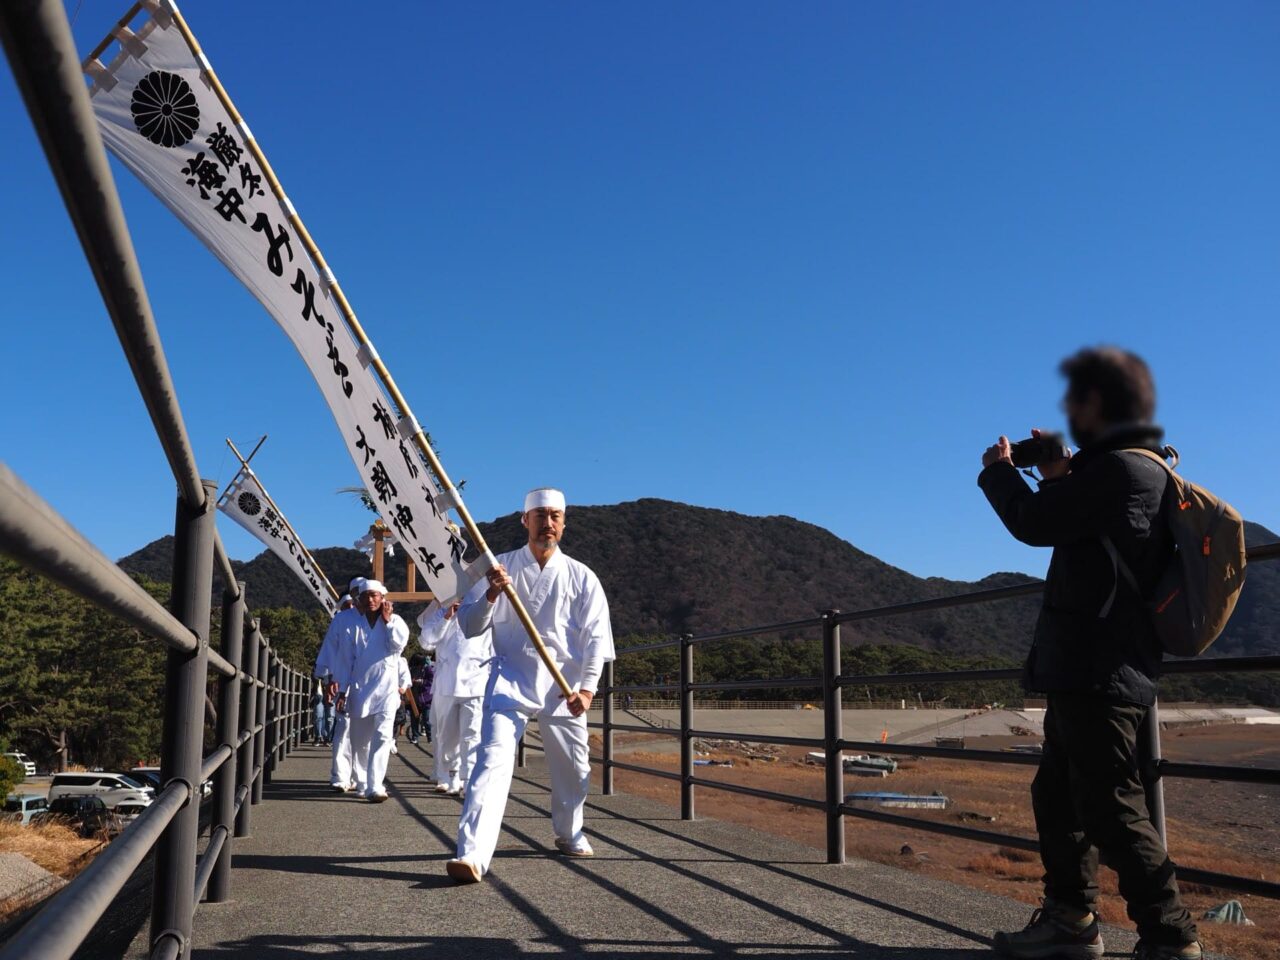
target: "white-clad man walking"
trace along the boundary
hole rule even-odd
[[[527,546],[497,558],[498,564],[468,596],[456,615],[464,635],[475,637],[492,628],[495,660],[485,702],[481,738],[460,821],[456,858],[447,863],[447,873],[458,883],[475,883],[487,872],[497,844],[514,769],[516,746],[530,718],[537,716],[551,780],[551,811],[556,847],[567,856],[592,856],[592,849],[583,833],[583,807],[588,793],[590,774],[586,712],[595,694],[604,663],[615,658],[607,600],[597,577],[587,566],[564,555],[557,547],[565,529],[566,499],[561,491],[542,487],[526,495],[522,521],[528,532]],[[512,584],[574,695],[564,700],[502,590]]]
[[[433,685],[433,709],[436,721],[434,741],[436,791],[461,796],[470,777],[480,737],[484,695],[488,683],[493,652],[490,632],[486,631],[475,637],[467,637],[461,629],[455,616],[460,605],[456,602],[447,608],[433,602],[420,614],[417,622],[421,629],[419,643],[426,651],[435,653],[435,673]]]
[[[387,800],[384,782],[392,741],[395,712],[400,700],[398,662],[409,638],[409,629],[403,619],[394,613],[392,603],[385,599],[386,589],[378,580],[367,580],[363,585],[356,608],[357,616],[344,619],[335,656],[334,673],[350,716],[350,734],[354,758],[353,771],[357,794],[374,803]]]
[[[330,783],[333,790],[345,793],[352,789],[353,755],[350,738],[348,713],[336,702],[340,689],[334,678],[335,671],[334,664],[341,637],[345,637],[344,619],[358,616],[352,597],[359,597],[366,578],[358,577],[350,580],[348,592],[340,601],[340,609],[331,622],[321,646],[313,673],[327,685],[328,696],[335,702],[333,730],[331,736],[332,761]]]

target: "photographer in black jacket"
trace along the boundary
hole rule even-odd
[[[1025,688],[1048,696],[1043,755],[1031,791],[1044,870],[1045,899],[1024,931],[995,934],[996,952],[1015,958],[1095,958],[1104,953],[1096,913],[1098,856],[1119,875],[1119,888],[1139,933],[1138,960],[1197,960],[1201,955],[1194,924],[1180,898],[1173,865],[1151,819],[1141,778],[1138,739],[1154,700],[1162,654],[1142,599],[1118,577],[1103,540],[1108,537],[1148,593],[1172,557],[1173,543],[1159,514],[1168,477],[1161,465],[1128,449],[1143,448],[1163,454],[1162,431],[1154,425],[1155,391],[1148,365],[1132,353],[1109,347],[1083,350],[1061,364],[1068,386],[1063,404],[1078,453],[1062,452],[1039,466],[1043,479],[1034,491],[1014,465],[1007,437],[985,451],[979,484],[1010,533],[1024,544],[1053,547],[1040,615],[1025,670]]]

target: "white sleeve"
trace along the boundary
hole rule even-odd
[[[417,621],[420,631],[418,642],[421,647],[428,652],[434,651],[444,637],[448,622],[444,616],[444,609],[435,600],[418,616]]]
[[[327,664],[331,671],[340,691],[347,691],[353,682],[354,676],[357,651],[356,646],[344,624],[334,638],[334,646]]]
[[[338,617],[334,617],[328,628],[319,651],[313,673],[314,677],[321,678],[331,675],[335,672],[331,663],[334,651],[336,637],[339,631],[338,622]]]
[[[615,660],[615,653],[608,604],[602,586],[592,573],[587,579],[582,590],[572,603],[571,613],[584,653],[584,663],[580,687],[595,695],[605,662]]]
[[[386,650],[388,655],[400,656],[408,643],[409,637],[409,629],[407,623],[398,615],[393,614],[389,622],[385,623]]]
[[[483,579],[473,586],[454,618],[466,637],[478,637],[489,629],[496,604],[506,602],[505,597],[500,596],[494,604],[489,603],[486,595],[488,587],[488,581]]]

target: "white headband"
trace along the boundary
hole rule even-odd
[[[349,594],[356,597],[363,589],[366,579],[362,577],[357,577],[350,581],[349,586]]]
[[[348,602],[352,602],[352,598],[350,594],[345,594],[340,597],[338,602],[339,606],[344,603]]]
[[[387,591],[384,585],[380,581],[370,579],[363,581],[360,593],[376,592],[385,595]]]
[[[550,488],[543,488],[531,491],[527,494],[524,503],[524,513],[540,508],[548,508],[563,512],[566,508],[565,496],[561,491]]]

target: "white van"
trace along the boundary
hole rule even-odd
[[[5,752],[3,756],[14,761],[22,767],[27,777],[34,777],[36,774],[36,766],[32,760],[26,755],[20,752]]]
[[[130,777],[120,774],[97,772],[65,773],[55,775],[50,786],[48,797],[50,803],[63,796],[98,796],[110,810],[123,802],[132,808],[149,806],[152,801],[149,791],[140,783]]]

